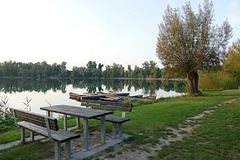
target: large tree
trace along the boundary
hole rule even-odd
[[[194,13],[189,2],[182,6],[182,11],[178,8],[174,9],[168,6],[163,17],[163,22],[160,23],[159,27],[159,31],[157,39],[157,47],[156,52],[158,57],[161,61],[163,65],[170,68],[174,71],[187,74],[188,80],[188,91],[190,96],[198,94],[198,71],[203,70],[210,70],[214,68],[218,68],[222,63],[225,58],[225,51],[229,40],[232,36],[232,29],[227,20],[224,21],[220,26],[216,25],[213,25],[213,4],[207,0],[205,0],[203,6],[199,5],[199,9],[198,13]]]

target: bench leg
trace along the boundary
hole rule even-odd
[[[117,137],[117,123],[112,123],[112,128],[113,138],[116,139]]]
[[[83,118],[82,121],[83,119],[83,144],[84,142],[83,149],[84,151],[88,151],[88,119]]]
[[[106,136],[105,127],[105,116],[102,116],[101,119],[101,143],[104,144],[105,144],[106,140]]]
[[[55,142],[55,160],[60,160],[60,142]]]
[[[51,112],[50,111],[46,111],[46,116],[51,117]]]
[[[78,117],[76,117],[76,127],[79,128],[80,128],[80,118]]]
[[[65,147],[66,151],[66,157],[69,159],[71,156],[71,141],[70,140],[66,141],[66,145],[65,143],[66,147],[65,145],[66,149]]]
[[[34,132],[32,131],[31,130],[30,135],[31,141],[34,141]]]
[[[21,142],[24,143],[25,143],[25,128],[21,127]]]
[[[68,115],[64,114],[64,130],[68,131],[67,130],[67,116]]]
[[[125,118],[126,112],[122,112],[122,118]]]
[[[122,137],[122,131],[123,133],[122,128],[122,123],[119,123],[118,126],[118,133],[119,137]]]

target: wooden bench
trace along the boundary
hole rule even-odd
[[[66,157],[69,158],[71,157],[71,145],[70,141],[73,139],[81,137],[79,136],[81,135],[67,131],[60,129],[59,130],[57,119],[55,118],[45,116],[38,114],[17,109],[13,108],[10,108],[10,110],[15,119],[15,122],[17,126],[21,127],[21,142],[24,143],[25,141],[25,129],[27,129],[31,131],[31,140],[34,141],[34,132],[35,132],[41,135],[49,138],[50,140],[55,142],[55,159],[60,160],[60,143],[66,142]],[[21,120],[23,121],[18,122],[17,123],[17,119]]]
[[[113,102],[107,101],[89,100],[82,100],[81,103],[82,106],[90,107],[99,108],[110,110],[117,110],[122,111],[122,117],[110,116],[109,115],[105,116],[105,121],[113,123],[112,124],[113,138],[115,139],[119,137],[122,137],[122,125],[125,121],[126,122],[131,120],[129,118],[125,118],[125,112],[131,112],[132,110],[132,103]],[[96,119],[100,120],[100,117],[98,117],[94,119]]]

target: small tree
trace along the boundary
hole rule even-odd
[[[213,4],[207,0],[205,0],[202,8],[199,4],[199,13],[194,13],[189,2],[182,7],[182,11],[178,8],[173,10],[169,5],[167,8],[163,17],[163,22],[159,26],[159,33],[157,39],[157,45],[156,52],[158,57],[161,61],[163,65],[179,73],[183,73],[187,74],[188,80],[188,91],[190,96],[194,95],[198,93],[198,71],[203,70],[211,70],[214,68],[219,68],[225,58],[225,51],[229,40],[232,36],[232,29],[227,20],[225,20],[221,26],[213,26]]]
[[[224,71],[232,76],[237,82],[239,86],[240,84],[240,39],[237,40],[237,41],[233,43],[228,52],[228,54],[226,62],[224,64]]]

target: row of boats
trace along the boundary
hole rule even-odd
[[[152,100],[156,99],[156,95],[146,96],[140,95],[136,95],[132,96],[128,95],[131,93],[123,93],[113,92],[103,93],[105,92],[89,93],[79,94],[71,92],[69,94],[70,97],[68,98],[79,101],[86,100],[93,100],[110,101],[122,101],[126,99],[132,99],[133,101],[146,100]]]

